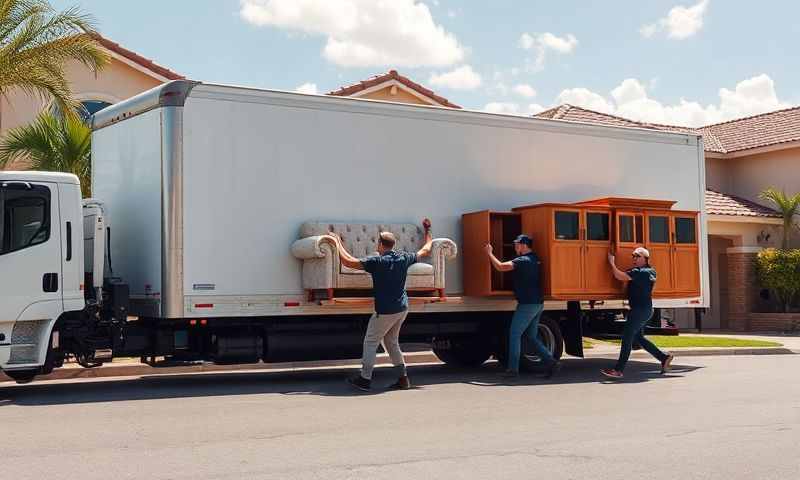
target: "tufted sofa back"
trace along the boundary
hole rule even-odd
[[[377,250],[377,240],[380,231],[391,231],[397,238],[395,249],[399,251],[416,252],[421,248],[424,237],[423,227],[410,224],[374,224],[305,222],[300,228],[300,238],[324,235],[331,233],[336,233],[341,237],[346,249],[355,257],[360,258],[375,254]]]

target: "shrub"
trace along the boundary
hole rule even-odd
[[[766,249],[758,253],[756,264],[758,279],[762,286],[773,291],[783,306],[784,312],[788,312],[790,305],[800,291],[800,249]]]

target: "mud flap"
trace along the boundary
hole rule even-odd
[[[566,318],[561,323],[561,327],[564,343],[566,353],[572,356],[582,358],[584,357],[582,337],[582,326],[583,320],[579,301],[570,301],[567,305]]]

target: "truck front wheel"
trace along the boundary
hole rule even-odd
[[[481,339],[475,338],[452,338],[440,339],[436,338],[432,343],[432,349],[435,354],[441,361],[450,366],[463,367],[478,367],[487,361],[491,355],[491,346]]]

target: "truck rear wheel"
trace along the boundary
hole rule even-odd
[[[472,338],[448,338],[446,339],[435,339],[432,343],[432,349],[435,354],[441,361],[450,366],[463,367],[478,367],[487,361],[491,355],[491,349],[487,342],[480,339]]]
[[[539,338],[551,354],[556,360],[560,359],[563,353],[564,346],[562,333],[557,321],[544,314],[541,319],[538,328],[538,334]],[[535,352],[532,345],[526,336],[523,336],[521,346],[520,369],[526,371],[538,371],[544,369],[541,360]],[[500,347],[494,355],[500,363],[505,367],[508,363],[507,353],[508,345],[508,334],[506,330],[506,336],[500,341]]]

